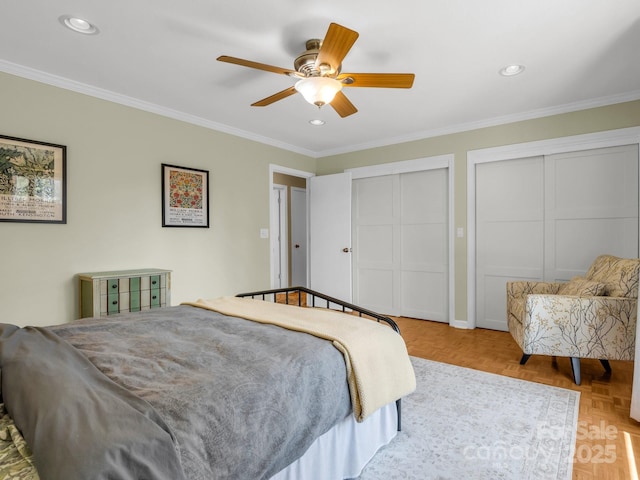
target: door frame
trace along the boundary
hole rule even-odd
[[[458,326],[455,317],[455,267],[454,262],[455,258],[454,243],[455,239],[454,214],[454,154],[446,154],[437,156],[426,157],[410,160],[348,169],[344,171],[352,173],[352,179],[367,178],[379,176],[406,173],[447,168],[448,186],[448,256],[448,298],[447,313],[449,326]]]
[[[534,156],[543,156],[576,151],[636,144],[640,145],[640,127],[630,127],[622,129],[550,139],[469,151],[467,153],[467,300],[467,316],[466,325],[458,325],[464,328],[472,329],[476,327],[476,219],[475,213],[476,203],[476,165],[482,163],[524,158]]]
[[[275,164],[269,164],[268,184],[269,200],[269,225],[273,224],[274,201],[272,193],[274,187],[274,183],[273,179],[274,173],[280,173],[303,178],[307,180],[315,175],[314,173],[282,166]],[[276,260],[274,257],[270,239],[269,244],[270,274],[270,280],[271,288],[277,288],[274,284],[274,274],[276,266]],[[309,268],[308,249],[307,252],[307,285],[309,280]],[[308,244],[308,217],[307,219],[307,246]],[[306,208],[308,212],[308,197]]]
[[[289,252],[288,229],[287,221],[288,215],[288,203],[287,186],[274,183],[272,190],[272,199],[271,204],[273,209],[270,213],[270,228],[271,232],[270,239],[271,255],[274,260],[273,264],[271,285],[280,288],[288,285],[289,275],[288,277],[289,265],[288,252]],[[279,192],[279,204],[275,204],[275,191]],[[274,254],[277,250],[279,261],[278,263]]]

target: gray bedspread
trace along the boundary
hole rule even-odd
[[[35,463],[42,479],[190,479],[267,479],[303,454],[314,439],[351,412],[344,360],[330,342],[308,335],[187,306],[179,306],[101,320],[84,320],[54,327],[20,329],[11,325],[0,325],[0,361],[3,397],[7,408],[33,450]]]

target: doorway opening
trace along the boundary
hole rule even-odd
[[[293,286],[308,287],[308,232],[307,209],[307,179],[313,176],[313,173],[288,168],[270,164],[269,180],[270,202],[270,252],[271,274],[271,288],[277,288]]]

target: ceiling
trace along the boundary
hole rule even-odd
[[[640,99],[640,0],[400,0],[395,2],[375,0],[272,0],[266,1],[176,0],[3,0],[0,6],[0,70],[176,118],[315,157],[320,157],[551,114]],[[344,92],[359,112],[342,119],[328,106],[318,109],[296,94],[263,108],[249,105],[293,85],[295,78],[216,61],[217,56],[228,55],[289,69],[309,38],[323,38],[331,21],[359,32],[358,39],[344,60],[342,72],[371,73],[416,73],[412,89],[344,88]],[[63,27],[58,17],[69,14],[84,18],[99,27],[98,35],[81,35]],[[527,67],[521,75],[506,78],[497,72],[510,63]],[[312,118],[325,120],[323,127],[310,125]]]

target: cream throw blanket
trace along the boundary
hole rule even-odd
[[[332,341],[334,346],[344,355],[348,377],[348,381],[353,409],[356,420],[360,422],[379,408],[412,392],[416,387],[415,376],[403,338],[390,328],[375,321],[336,311],[324,309],[300,307],[247,298],[233,297],[222,297],[212,300],[200,300],[183,304],[211,310],[227,315],[275,325],[292,330],[303,332]]]

